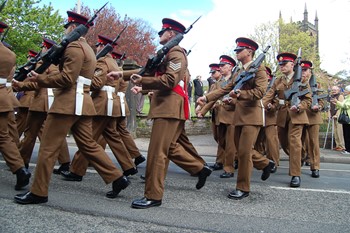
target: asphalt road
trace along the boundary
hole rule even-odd
[[[15,176],[10,173],[4,161],[0,160],[0,167],[0,232],[176,232],[315,232],[350,232],[350,164],[328,163],[321,163],[322,168],[319,179],[311,178],[309,167],[302,167],[302,187],[295,189],[289,188],[288,161],[282,161],[277,173],[264,182],[260,180],[261,171],[253,170],[250,196],[240,201],[228,199],[227,194],[235,187],[236,177],[228,179],[218,178],[222,171],[215,171],[209,178],[205,187],[200,190],[195,189],[197,178],[191,176],[171,162],[166,180],[165,192],[162,206],[143,210],[138,210],[130,208],[132,200],[143,196],[144,183],[138,176],[144,173],[145,164],[141,164],[137,175],[130,178],[132,184],[120,193],[119,197],[115,199],[108,199],[103,195],[111,189],[111,185],[105,185],[97,173],[91,168],[82,182],[73,182],[63,181],[60,176],[53,175],[50,186],[48,203],[39,205],[19,205],[13,202],[13,196],[20,192],[14,190]],[[213,157],[205,157],[206,162],[215,162]],[[35,168],[35,157],[30,167],[32,173]],[[70,146],[71,155],[75,153],[76,146]],[[38,151],[36,146],[34,154]]]

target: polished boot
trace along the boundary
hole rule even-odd
[[[311,166],[311,163],[307,161],[305,161],[304,164],[306,166]]]
[[[198,189],[201,189],[205,184],[207,177],[210,176],[210,175],[212,171],[209,167],[205,166],[204,166],[202,170],[198,173],[198,181],[196,185],[197,190]]]
[[[319,170],[312,170],[311,173],[311,177],[315,178],[319,178],[320,174],[319,176]]]
[[[132,203],[131,207],[133,208],[140,209],[144,209],[152,207],[160,206],[162,204],[162,200],[157,200],[149,199],[145,197],[142,197],[144,198],[134,200]]]
[[[140,178],[145,181],[146,180],[146,176],[144,175],[140,175]]]
[[[237,189],[229,193],[228,198],[233,199],[238,199],[236,200],[242,199],[249,196],[249,192],[245,192]]]
[[[126,176],[134,175],[138,173],[138,172],[137,168],[132,168],[130,169],[129,169],[123,172],[123,175]]]
[[[46,203],[48,201],[48,197],[46,197],[38,196],[30,192],[29,192],[22,194],[18,194],[14,197],[15,201],[16,202],[20,204],[35,204]]]
[[[222,170],[223,168],[223,164],[219,163],[215,163],[214,165],[210,166],[211,169],[215,171],[216,170]]]
[[[124,176],[121,177],[117,179],[118,180],[113,181],[112,186],[112,191],[107,192],[106,195],[107,198],[116,198],[120,192],[130,185],[130,181]]]
[[[141,156],[136,157],[134,161],[134,163],[136,167],[140,164],[144,162],[146,159],[143,155],[139,155]]]
[[[82,179],[83,177],[68,171],[62,171],[61,174],[64,179],[64,180],[71,181],[78,181],[78,182],[82,181]]]
[[[271,173],[276,173],[277,169],[277,166],[275,164],[272,169],[271,167]]]
[[[261,180],[265,181],[266,180],[269,178],[270,174],[272,169],[275,165],[274,161],[270,160],[268,165],[263,169],[263,172],[261,176]]]
[[[69,171],[69,169],[70,163],[63,163],[63,165],[62,163],[58,169],[54,169],[53,172],[55,174],[61,174],[62,171]]]
[[[301,181],[300,176],[293,176],[290,183],[290,187],[300,187],[300,185]]]
[[[235,170],[239,169],[238,168],[238,160],[235,160],[234,165]]]
[[[19,169],[15,172],[17,179],[17,181],[15,186],[15,190],[21,190],[21,189],[29,184],[30,176],[31,178],[31,173],[24,167],[23,167]]]
[[[225,172],[220,175],[220,178],[229,178],[234,177],[234,173],[228,172],[225,171]]]

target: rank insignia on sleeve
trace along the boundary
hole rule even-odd
[[[175,71],[181,68],[181,61],[180,63],[176,63],[170,62],[169,66],[170,66],[171,69]]]

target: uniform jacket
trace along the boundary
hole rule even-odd
[[[55,98],[51,107],[48,113],[55,113],[71,115],[75,115],[75,106],[77,80],[80,75],[91,80],[94,75],[96,64],[95,54],[92,49],[87,43],[85,39],[81,37],[79,40],[70,43],[65,50],[59,66],[60,73],[49,75],[50,76],[42,75],[38,75],[38,83],[40,87],[47,87],[56,88],[55,94]],[[82,115],[90,116],[97,115],[90,94],[90,86],[84,85],[84,97]]]
[[[236,126],[245,125],[252,125],[263,126],[263,111],[261,99],[262,99],[266,91],[267,87],[267,76],[264,65],[261,65],[256,73],[255,77],[251,79],[241,87],[241,93],[239,97],[236,104],[234,122]],[[210,93],[206,95],[208,101],[214,100],[229,93],[234,88],[235,84],[234,82],[230,82],[229,84],[222,88],[216,91]],[[239,72],[237,73],[235,79],[242,72],[249,69],[250,62]]]
[[[265,126],[267,126],[276,125],[277,115],[278,102],[278,98],[272,94],[267,96],[267,94],[262,98],[265,111]],[[272,105],[273,106],[269,109],[268,110],[267,106],[270,102]]]
[[[7,80],[11,73],[11,72],[15,66],[16,60],[16,56],[12,51],[7,48],[0,41],[0,78],[2,78]],[[9,94],[9,91],[5,84],[1,84],[0,87],[0,112],[6,112],[13,111],[14,109],[14,102],[11,98]]]
[[[174,46],[168,53],[165,57],[162,62],[157,69],[156,77],[152,76],[144,76],[142,79],[142,88],[145,90],[150,90],[154,91],[151,102],[150,107],[148,118],[173,118],[178,119],[185,120],[184,106],[185,102],[183,97],[173,91],[173,89],[178,85],[180,81],[185,81],[186,72],[188,63],[187,62],[187,58],[185,54],[183,49],[179,46]]]
[[[98,59],[94,76],[91,87],[93,101],[96,111],[97,115],[103,116],[107,116],[107,103],[108,101],[107,92],[100,89],[104,86],[110,86],[115,88],[115,90],[112,94],[113,98],[113,106],[112,117],[117,117],[121,116],[121,108],[120,99],[116,92],[119,88],[119,83],[124,81],[120,79],[113,81],[107,80],[107,74],[112,71],[118,71],[120,70],[117,64],[110,54],[107,55]]]
[[[301,107],[299,112],[294,112],[290,110],[290,104],[288,100],[285,100],[284,90],[290,88],[293,83],[293,78],[290,79],[289,83],[287,83],[287,77],[284,76],[277,78],[271,88],[266,95],[266,98],[269,99],[277,95],[279,101],[284,101],[284,104],[280,104],[278,108],[277,119],[277,123],[276,121],[277,126],[284,128],[287,121],[287,117],[290,117],[293,124],[307,124],[309,123],[307,115],[305,110],[309,108],[311,104],[311,93],[309,93],[304,96],[300,98]]]
[[[212,108],[213,108],[213,112],[215,124],[218,125],[221,123],[226,124],[230,124],[234,125],[235,105],[237,100],[235,98],[230,104],[226,104],[222,101],[223,97],[221,97],[217,100],[211,101],[204,106],[201,111],[202,115],[203,115]],[[232,76],[228,78],[227,82],[225,81],[224,77],[222,77],[216,82],[212,84],[210,92],[219,89],[224,85],[225,87],[225,83],[231,82],[233,82],[232,81],[234,77]]]
[[[39,86],[37,82],[19,82],[19,90],[22,91],[33,91],[34,89],[34,96],[31,104],[29,108],[30,111],[43,112],[47,112],[49,111],[48,100],[48,92],[47,88],[43,88]],[[59,72],[58,66],[54,65],[52,65],[43,73],[47,75],[58,74]],[[42,65],[39,61],[38,66]]]

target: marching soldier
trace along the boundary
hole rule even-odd
[[[143,198],[132,201],[132,207],[142,209],[161,205],[164,191],[164,183],[169,159],[182,168],[192,174],[198,174],[198,181],[196,188],[201,189],[205,184],[207,178],[211,173],[210,168],[204,165],[187,152],[178,141],[179,137],[184,129],[185,121],[189,116],[189,110],[188,97],[183,88],[186,88],[186,81],[187,59],[186,54],[182,48],[177,45],[170,49],[160,65],[156,69],[156,73],[149,76],[141,76],[135,73],[131,77],[132,82],[137,85],[142,85],[142,87],[135,86],[133,89],[134,93],[144,90],[152,90],[153,94],[151,102],[150,111],[148,117],[153,119],[153,123],[147,159],[145,189]],[[160,37],[160,44],[164,45],[179,33],[184,33],[185,27],[177,21],[166,18],[162,20],[163,25],[162,30],[158,33]],[[110,77],[118,78],[122,75],[119,71],[115,73],[109,73]]]
[[[215,101],[212,101],[212,103],[209,103],[202,107],[203,106],[197,105],[201,108],[196,111],[198,117],[203,117],[207,111],[211,110],[212,130],[214,139],[218,144],[216,159],[215,163],[211,166],[209,167],[213,170],[221,170],[223,169],[224,157],[224,150],[220,143],[219,144],[218,126],[216,123],[216,115],[214,107]],[[211,77],[215,81],[211,86],[209,92],[215,90],[219,84],[219,82],[222,82],[222,75],[220,72],[220,65],[218,64],[213,63],[209,65]]]
[[[98,58],[96,68],[92,81],[90,90],[92,91],[91,95],[97,114],[93,118],[92,127],[93,131],[92,135],[94,140],[98,141],[101,135],[106,141],[124,172],[124,176],[134,175],[138,172],[119,134],[116,129],[117,119],[121,114],[122,110],[121,102],[117,95],[115,90],[119,88],[119,80],[114,81],[107,80],[106,75],[110,72],[120,70],[109,52],[105,56]],[[80,150],[74,155],[69,172],[62,172],[61,174],[65,180],[76,181],[81,181],[86,172],[89,164],[89,161]],[[111,44],[112,46],[116,46],[111,39],[98,34],[97,53],[101,51],[107,44]],[[117,197],[112,190],[107,197]],[[124,115],[126,110],[124,105]]]
[[[309,93],[299,98],[301,103],[297,106],[291,106],[291,102],[285,99],[284,91],[292,86],[294,73],[293,69],[294,67],[294,62],[297,57],[295,54],[289,53],[281,53],[276,57],[279,63],[279,67],[282,73],[282,77],[276,79],[276,80],[269,91],[266,95],[266,99],[272,99],[276,94],[279,100],[279,105],[277,115],[278,137],[282,148],[289,157],[290,160],[289,165],[289,174],[292,178],[290,183],[290,187],[299,187],[301,182],[300,176],[301,174],[301,168],[302,132],[305,125],[309,123],[306,112],[305,110],[310,107],[311,99],[311,94]]]
[[[29,82],[27,81],[23,82],[13,81],[13,86],[19,91],[34,91],[34,95],[33,100],[30,106],[27,119],[28,123],[26,128],[24,132],[24,136],[19,145],[19,149],[22,157],[26,166],[29,164],[35,144],[37,136],[41,142],[42,134],[42,129],[49,110],[53,101],[54,96],[52,88],[42,88],[38,86],[38,83],[34,82]],[[58,157],[58,160],[61,165],[58,171],[65,170],[69,170],[70,158],[68,147],[66,140],[64,140]],[[42,54],[49,49],[56,43],[48,38],[43,38]],[[46,75],[50,75],[55,74],[59,72],[58,67],[52,64],[45,72]],[[38,66],[43,63],[39,62]],[[33,50],[28,52],[33,53]]]
[[[279,161],[280,157],[278,136],[276,124],[277,114],[278,101],[276,96],[270,95],[266,96],[266,95],[262,98],[265,111],[265,126],[261,130],[259,134],[263,134],[264,141],[262,143],[265,147],[267,158],[275,162],[275,166],[272,168],[271,173],[275,173],[277,170],[277,166],[279,166]],[[269,82],[273,82],[273,78],[272,72],[270,68],[266,66],[266,70],[269,80]],[[259,144],[259,138],[258,136],[257,144]],[[273,86],[273,83],[270,85],[269,86]]]
[[[13,114],[14,109],[13,102],[10,97],[6,86],[8,78],[13,71],[16,61],[16,55],[10,50],[4,46],[2,42],[0,42],[0,106],[0,151],[4,158],[12,173],[16,174],[17,180],[15,187],[16,190],[19,190],[29,184],[29,180],[31,175],[25,166],[15,142],[11,137],[9,133],[9,127],[8,123],[9,115]],[[5,28],[9,27],[6,24],[0,21],[0,36]]]
[[[255,150],[253,148],[260,129],[263,124],[263,115],[261,103],[261,100],[266,91],[267,85],[267,79],[264,65],[260,65],[254,77],[245,83],[241,90],[232,91],[235,85],[234,79],[224,87],[210,93],[199,99],[200,104],[201,103],[215,100],[229,93],[231,97],[237,99],[234,122],[235,122],[235,129],[234,140],[237,151],[238,163],[238,174],[237,178],[236,189],[229,193],[228,198],[235,199],[241,199],[249,196],[251,171],[254,162],[254,167],[259,170],[263,170],[261,177],[262,181],[268,179],[271,173],[271,169],[275,164]],[[237,58],[242,64],[243,68],[237,75],[246,70],[248,70],[253,61],[253,59],[255,52],[259,47],[257,43],[249,38],[240,37],[236,39],[237,46],[235,50]]]
[[[220,178],[230,178],[234,176],[234,161],[236,152],[236,148],[234,143],[231,142],[234,137],[234,129],[235,127],[234,120],[236,99],[231,98],[229,102],[229,96],[225,97],[225,96],[218,100],[209,102],[207,107],[203,108],[200,115],[205,115],[206,111],[208,111],[213,105],[213,110],[215,117],[215,123],[217,127],[217,133],[218,143],[223,150],[223,168],[224,172],[220,176]],[[216,90],[226,86],[229,83],[234,81],[234,75],[231,70],[236,66],[236,61],[231,57],[226,55],[222,55],[219,59],[220,72],[222,74],[222,78],[217,82],[216,82],[214,90]],[[214,164],[213,169],[216,169],[216,164]]]
[[[87,43],[84,37],[80,37],[79,39],[70,43],[65,50],[62,56],[59,66],[60,73],[47,76],[38,74],[32,71],[29,80],[38,82],[39,86],[45,87],[56,88],[55,98],[47,117],[43,131],[43,136],[40,146],[38,160],[33,183],[29,192],[15,196],[15,202],[22,204],[33,204],[44,203],[48,201],[48,188],[52,171],[58,155],[61,146],[70,128],[78,147],[81,152],[102,177],[106,184],[113,182],[112,186],[115,193],[118,193],[129,185],[127,178],[119,171],[105,152],[102,147],[98,145],[92,137],[92,118],[96,114],[91,97],[89,94],[91,81],[95,71],[96,63],[95,55],[92,49]],[[74,12],[68,11],[68,21],[65,26],[67,34],[71,33],[78,25],[88,23],[88,18]]]
[[[306,134],[305,136],[308,137],[307,143],[306,147],[310,161],[311,177],[315,178],[319,178],[320,160],[319,134],[319,130],[320,126],[323,122],[322,117],[320,112],[324,106],[324,102],[320,99],[316,105],[306,109],[306,111],[308,118],[309,124],[305,126]],[[313,62],[305,60],[301,61],[302,71],[302,77],[304,82],[308,83],[310,79],[312,74],[311,69],[313,69]]]

